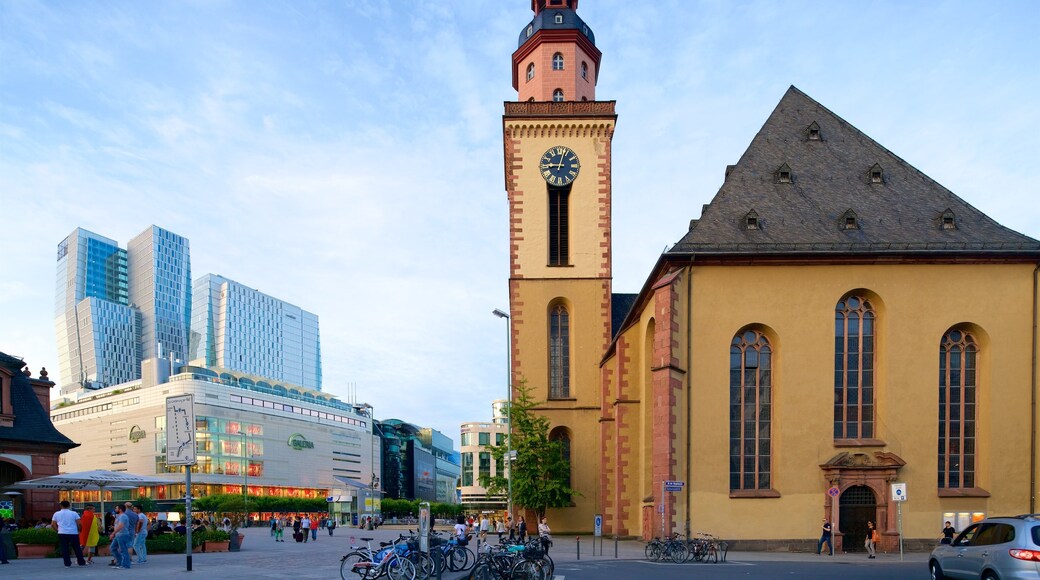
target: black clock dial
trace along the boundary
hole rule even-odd
[[[570,184],[577,177],[580,170],[580,162],[577,155],[570,148],[563,146],[554,146],[545,152],[540,160],[539,169],[542,176],[549,185],[560,187]]]

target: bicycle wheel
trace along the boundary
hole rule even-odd
[[[447,562],[444,552],[435,546],[429,554],[435,566],[434,571],[434,575],[441,575],[446,568]]]
[[[415,566],[406,558],[395,555],[388,561],[384,563],[386,574],[390,580],[415,580],[416,574]]]
[[[369,580],[375,578],[373,566],[368,556],[360,552],[352,552],[341,558],[340,575],[343,580]]]
[[[656,550],[656,543],[653,541],[647,543],[644,549],[644,555],[647,560],[656,560],[655,554]]]
[[[554,578],[554,571],[555,569],[554,562],[551,557],[546,553],[539,561],[545,571],[545,576],[550,579]]]
[[[511,568],[509,576],[510,580],[546,580],[546,575],[544,569],[538,561],[532,560],[520,559]]]
[[[417,580],[425,580],[435,575],[436,570],[436,566],[433,560],[428,554],[421,552],[410,552],[407,557],[415,567],[415,576]]]
[[[463,570],[466,564],[467,555],[460,546],[454,546],[447,552],[446,557],[447,567],[449,571],[459,571]]]
[[[473,569],[472,578],[475,580],[497,580],[497,576],[494,574],[490,559],[481,559],[478,560]]]
[[[689,551],[684,543],[680,542],[671,542],[667,548],[667,556],[673,563],[683,563],[689,558]]]
[[[707,552],[705,557],[705,561],[714,563],[718,563],[718,551],[715,545],[713,544],[708,547]]]

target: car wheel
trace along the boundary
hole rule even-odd
[[[997,572],[992,571],[988,571],[983,574],[982,580],[999,580],[999,578],[996,573]]]
[[[944,580],[945,577],[942,571],[942,569],[938,562],[933,560],[929,563],[929,567],[932,580]]]

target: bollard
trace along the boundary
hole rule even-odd
[[[614,542],[614,548],[615,555],[614,553],[616,560],[618,557],[618,537],[619,536],[615,535]]]
[[[576,537],[576,546],[577,560],[580,560],[580,537]]]

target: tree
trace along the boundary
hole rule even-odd
[[[570,465],[563,455],[563,442],[549,439],[549,422],[547,418],[536,413],[534,400],[525,380],[516,387],[516,396],[511,404],[510,413],[512,449],[516,457],[510,466],[512,474],[512,495],[514,505],[536,511],[539,521],[548,508],[570,507],[572,495],[581,495],[568,485]],[[486,488],[489,494],[506,494],[509,485],[508,478],[503,475],[480,476],[480,485]],[[504,464],[508,446],[489,445],[484,447],[492,456],[498,466]]]

